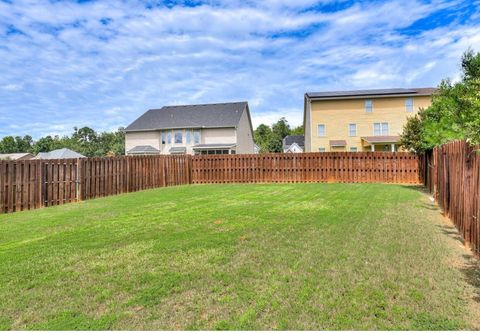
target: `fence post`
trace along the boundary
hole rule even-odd
[[[464,180],[465,184],[463,196],[464,202],[464,229],[465,227],[464,238],[465,246],[470,248],[471,238],[471,230],[473,215],[474,200],[479,200],[474,195],[473,172],[473,163],[475,151],[474,148],[467,143],[464,150],[465,154],[464,156],[465,160],[465,178]]]
[[[76,188],[76,201],[81,201],[84,199],[83,196],[83,168],[83,163],[81,159],[77,157],[76,164],[76,182],[75,180]]]

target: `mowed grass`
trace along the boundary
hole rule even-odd
[[[471,329],[462,273],[451,264],[458,254],[447,241],[438,224],[439,214],[417,188],[392,185],[368,184],[270,184],[266,185],[211,185],[164,188],[32,211],[0,216],[0,329],[358,329]]]

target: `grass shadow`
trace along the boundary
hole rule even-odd
[[[463,255],[463,256],[467,262],[465,266],[459,270],[464,274],[466,280],[470,285],[474,287],[474,295],[473,299],[480,304],[480,262],[479,258],[472,255]]]

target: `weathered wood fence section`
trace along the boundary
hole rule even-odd
[[[357,183],[367,182],[420,184],[418,156],[406,153],[388,153],[374,152],[342,153],[333,153],[278,154],[271,154],[196,156],[192,157],[192,177],[193,183],[245,183],[268,182],[334,182]]]
[[[190,171],[190,159],[186,156],[142,156],[138,157],[125,157],[103,158],[47,160],[5,161],[0,161],[0,212],[5,213],[33,209],[130,192],[159,187],[187,184],[191,184]]]
[[[426,154],[422,159],[422,177],[425,185],[432,193],[436,201],[442,209],[445,215],[453,221],[463,238],[466,245],[471,247],[474,253],[480,256],[480,154],[478,151],[479,147],[473,147],[463,141],[457,141],[437,147],[431,152]]]
[[[209,183],[301,182],[370,182],[420,184],[418,157],[407,153],[369,153],[328,153],[237,155],[179,156],[149,156],[52,160],[0,161],[0,212],[6,213],[62,204],[153,188],[186,184]]]

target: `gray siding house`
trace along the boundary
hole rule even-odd
[[[165,106],[160,109],[153,109],[149,110],[128,126],[125,130],[125,151],[127,155],[170,154],[253,154],[254,150],[253,132],[249,108],[247,102],[173,106]]]

